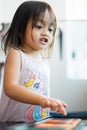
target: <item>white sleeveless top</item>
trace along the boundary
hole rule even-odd
[[[41,63],[27,54],[21,51],[19,51],[21,55],[22,63],[22,68],[21,70],[19,84],[26,88],[28,91],[31,90],[37,93],[39,93],[46,96],[49,96],[49,92],[50,92],[49,88],[50,74],[49,65],[47,60],[43,59]],[[2,91],[2,92],[0,104],[0,122],[23,122],[21,121],[28,122],[32,122],[37,121],[48,116],[49,114],[49,110],[44,108],[44,109],[39,106],[35,105],[27,104],[16,101],[6,96],[3,90]]]

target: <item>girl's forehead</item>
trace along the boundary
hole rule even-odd
[[[47,10],[43,13],[41,13],[38,19],[38,21],[46,23],[53,23],[54,21],[54,14],[53,16],[52,12],[50,12],[46,9]]]

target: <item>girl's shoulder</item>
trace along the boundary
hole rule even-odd
[[[19,55],[20,53],[21,52],[17,49],[12,48],[12,50],[11,48],[7,55],[13,55],[11,54],[15,55],[13,54]]]
[[[18,60],[19,58],[19,61],[21,57],[20,53],[21,52],[17,49],[12,48],[8,53],[6,57],[6,59],[14,60]]]

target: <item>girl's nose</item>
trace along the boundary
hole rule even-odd
[[[48,29],[47,28],[43,28],[42,33],[42,35],[46,35],[47,37],[48,33]]]

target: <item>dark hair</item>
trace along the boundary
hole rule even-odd
[[[32,28],[34,27],[37,21],[41,14],[44,16],[45,10],[48,9],[49,13],[50,14],[53,21],[52,21],[54,25],[54,34],[55,36],[56,26],[56,18],[49,4],[44,2],[38,1],[27,1],[25,2],[24,2],[20,5],[15,13],[11,24],[8,30],[3,39],[4,43],[4,50],[5,54],[12,48],[20,48],[24,39],[25,33],[29,20],[32,20]],[[21,37],[20,35],[21,33]]]

